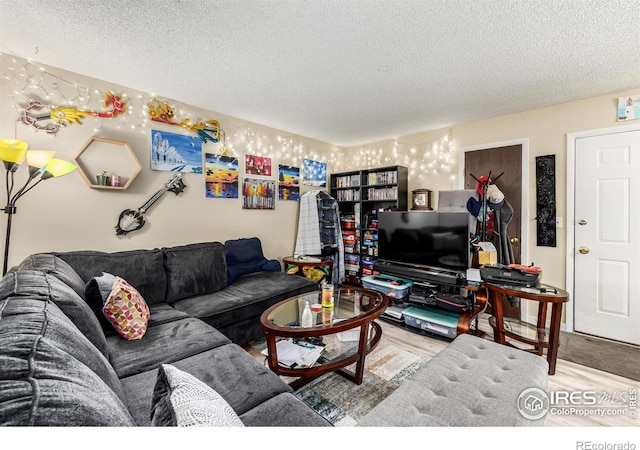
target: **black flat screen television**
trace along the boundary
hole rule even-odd
[[[469,216],[467,212],[400,211],[399,211],[379,212],[378,233],[378,256],[380,261],[386,263],[395,263],[420,268],[463,272],[470,267]]]

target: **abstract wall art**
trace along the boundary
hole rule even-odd
[[[242,209],[275,209],[275,192],[276,188],[274,180],[270,180],[250,178],[245,178],[243,181],[243,186]]]
[[[306,185],[318,187],[326,187],[327,168],[327,164],[322,162],[316,161],[309,159],[304,159],[303,164],[303,184]]]

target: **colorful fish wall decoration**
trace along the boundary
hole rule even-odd
[[[155,98],[147,104],[150,118],[154,121],[165,123],[171,125],[180,126],[197,133],[200,138],[205,143],[209,141],[216,143],[220,141],[220,123],[216,120],[211,120],[204,122],[199,119],[194,125],[188,118],[179,122],[177,121],[175,108],[165,101],[160,101]]]
[[[57,134],[61,127],[74,123],[82,124],[81,119],[88,117],[103,118],[115,118],[127,110],[126,106],[127,101],[122,98],[122,94],[114,94],[112,91],[105,94],[104,108],[112,108],[106,111],[92,111],[82,110],[71,107],[52,107],[35,100],[31,99],[19,118],[19,122],[32,127],[39,131],[43,131],[50,134]]]

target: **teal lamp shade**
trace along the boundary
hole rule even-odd
[[[10,139],[2,139],[0,142],[0,158],[4,163],[7,170],[11,170],[18,165],[24,160],[28,145],[26,142],[20,140]]]
[[[75,170],[76,170],[76,166],[72,163],[60,159],[52,158],[44,167],[40,169],[43,173],[41,179],[47,179],[53,177],[58,177],[63,176]]]

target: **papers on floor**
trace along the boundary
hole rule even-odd
[[[299,343],[295,344],[290,340],[281,340],[276,343],[276,349],[278,361],[281,364],[290,367],[298,366],[307,367],[313,366],[319,358],[324,348],[320,346],[316,346],[306,343]],[[261,353],[266,356],[268,355],[268,350],[265,348]]]

